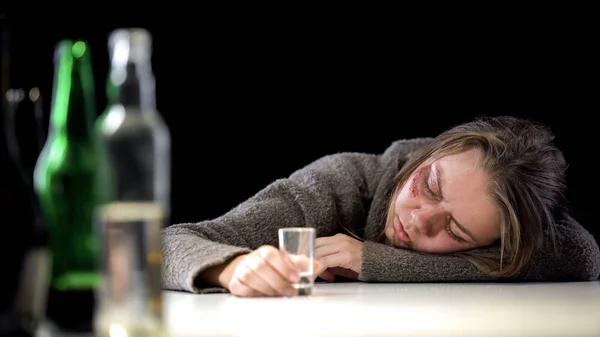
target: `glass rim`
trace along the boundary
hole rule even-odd
[[[278,231],[281,232],[314,232],[315,230],[315,228],[311,227],[289,227],[285,228],[279,228]]]

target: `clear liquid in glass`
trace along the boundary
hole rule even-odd
[[[100,289],[101,297],[100,310],[95,324],[98,335],[110,336],[110,330],[126,332],[126,336],[162,336],[163,323],[161,277],[161,262],[162,258],[160,232],[164,224],[165,219],[161,206],[151,202],[116,202],[103,206],[99,211],[99,224],[104,233],[102,245],[104,257],[102,266],[104,281]]]

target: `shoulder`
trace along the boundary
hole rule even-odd
[[[390,160],[396,163],[401,163],[406,161],[415,153],[432,142],[434,138],[428,137],[420,137],[418,138],[404,139],[400,139],[393,142],[385,151],[382,156],[382,158]]]
[[[386,150],[384,154],[391,154],[395,153],[397,154],[408,155],[412,152],[416,151],[424,147],[432,142],[435,138],[427,137],[418,137],[420,138],[400,139],[393,142]]]
[[[307,166],[313,169],[324,169],[337,171],[340,170],[342,171],[359,167],[367,171],[377,171],[382,166],[404,162],[408,159],[417,151],[430,143],[434,138],[422,138],[400,139],[392,142],[389,146],[379,153],[347,152],[342,152],[326,155],[316,160]]]
[[[383,152],[377,153],[351,152],[340,152],[323,156],[292,173],[289,178],[294,181],[312,185],[316,183],[320,184],[324,182],[331,184],[351,184],[363,186],[368,185],[367,189],[373,191],[381,184],[388,185],[404,162],[409,159],[411,155],[431,142],[432,138],[415,138],[411,139],[402,139],[392,142]]]

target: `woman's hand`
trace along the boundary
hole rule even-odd
[[[353,279],[357,279],[362,267],[362,250],[364,243],[349,236],[342,234],[338,234],[328,237],[321,237],[316,239],[315,258],[320,263],[320,268],[316,269],[316,275],[330,282],[334,281],[336,275],[342,276]]]
[[[296,290],[291,286],[291,283],[299,280],[299,270],[296,266],[308,262],[308,258],[306,261],[300,260],[292,262],[288,256],[276,247],[265,245],[248,254],[239,256],[232,260],[225,269],[225,278],[226,288],[233,294],[237,296],[244,297],[279,296],[291,296],[296,294]],[[315,270],[320,267],[315,263]]]

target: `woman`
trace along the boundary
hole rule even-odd
[[[593,237],[567,213],[564,197],[566,165],[562,154],[553,143],[553,135],[547,127],[525,120],[507,116],[479,119],[451,128],[434,139],[424,138],[396,141],[382,154],[343,153],[326,156],[295,172],[289,178],[278,180],[222,216],[210,221],[169,226],[164,232],[164,253],[163,280],[165,288],[193,292],[229,291],[238,296],[278,296],[293,293],[290,283],[299,276],[277,249],[277,228],[304,226],[317,228],[316,255],[316,274],[331,282],[337,274],[367,282],[497,281],[502,280],[531,281],[587,280],[597,279],[600,273],[600,251]]]

